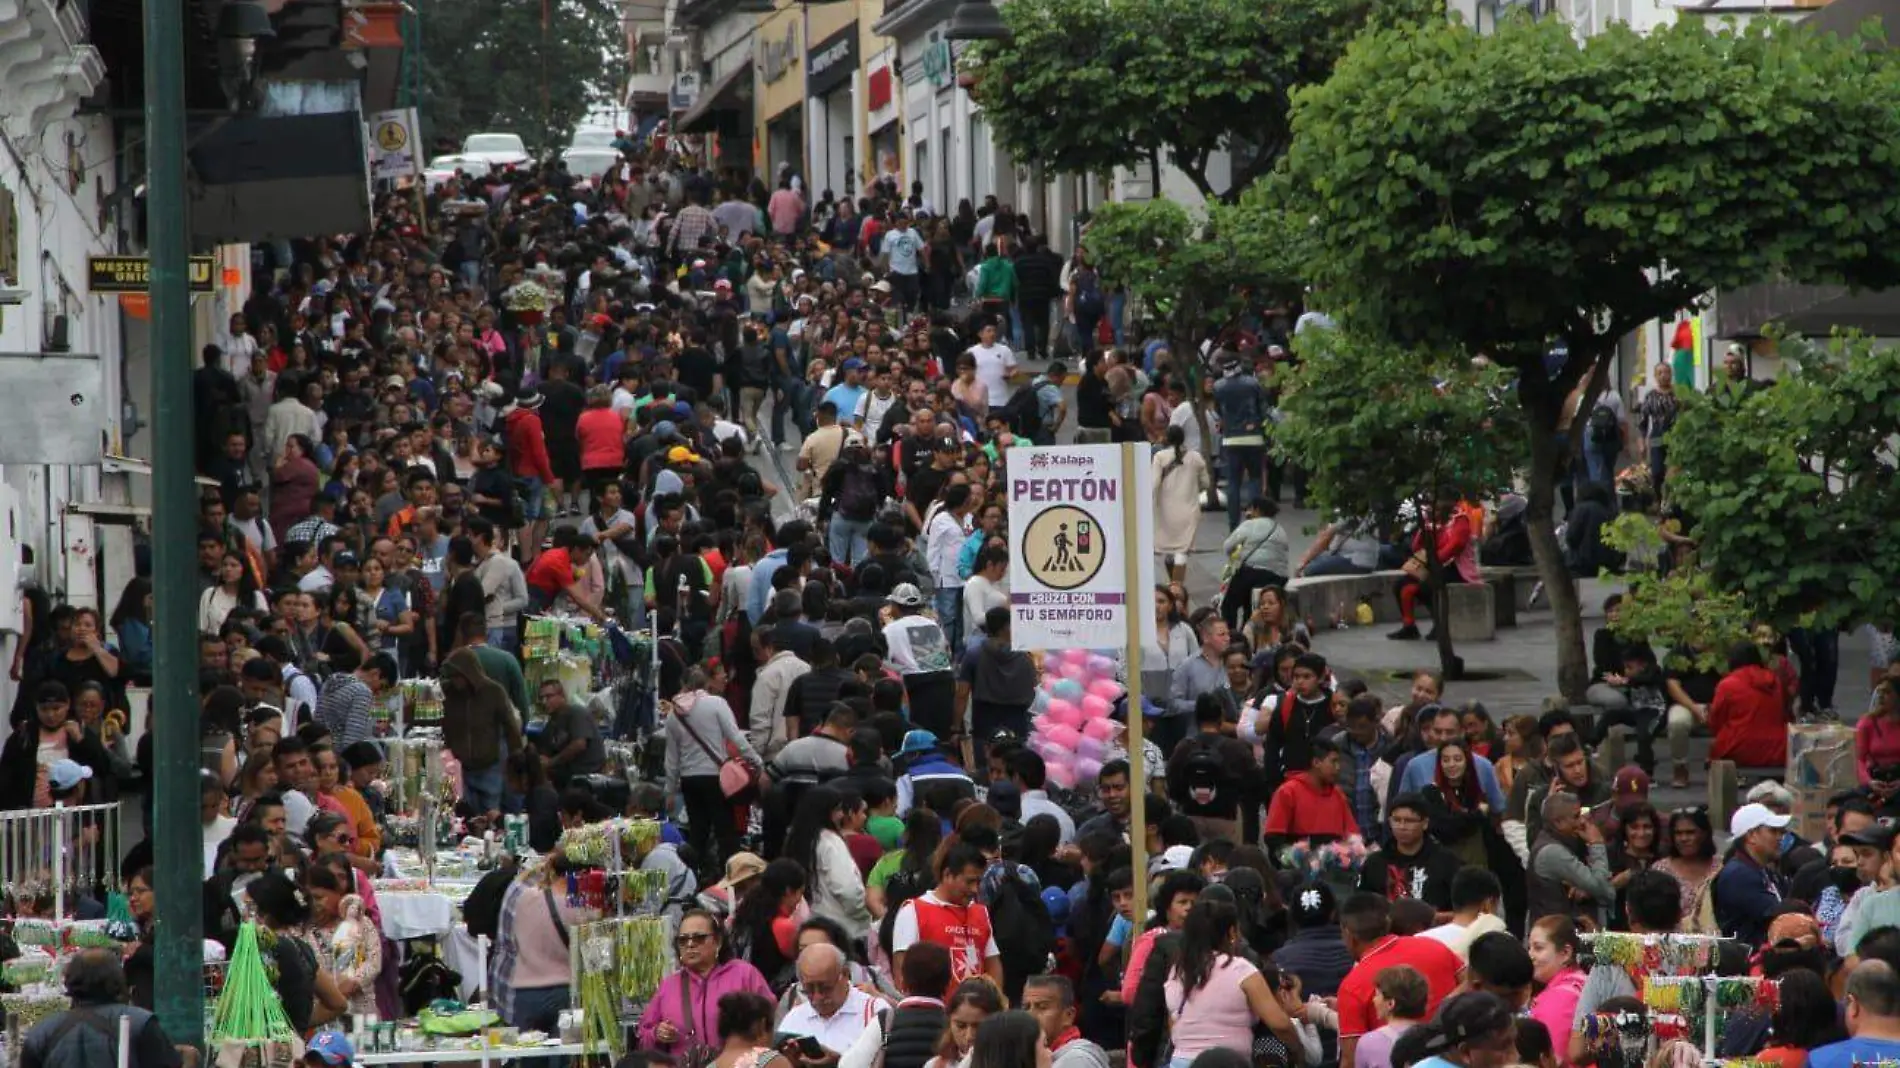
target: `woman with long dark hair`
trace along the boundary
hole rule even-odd
[[[1720,868],[1711,821],[1706,806],[1693,806],[1671,811],[1667,821],[1668,835],[1662,846],[1662,856],[1651,866],[1657,870],[1664,871],[1676,879],[1680,888],[1682,915],[1686,920],[1693,916],[1697,897],[1702,887]]]
[[[1005,1007],[999,990],[989,979],[981,977],[965,980],[957,985],[946,1005],[947,1024],[938,1047],[938,1055],[926,1064],[925,1068],[953,1068],[970,1055],[981,1027],[989,1018],[1004,1011]]]
[[[1206,886],[1206,880],[1196,872],[1176,871],[1165,876],[1152,899],[1153,919],[1131,947],[1121,983],[1124,1004],[1133,1004],[1143,969],[1160,937],[1183,930],[1188,914]]]
[[[969,1057],[969,1068],[1051,1068],[1051,1055],[1040,1024],[1034,1016],[1022,1011],[1005,1011],[991,1016],[979,1026]]]
[[[1173,1051],[1170,1068],[1184,1068],[1197,1054],[1212,1048],[1252,1048],[1255,1022],[1266,1026],[1286,1049],[1298,1048],[1299,1039],[1280,991],[1273,987],[1257,966],[1235,952],[1241,943],[1236,907],[1219,900],[1198,901],[1188,914],[1164,989]]]
[[[792,968],[796,954],[796,934],[804,918],[805,894],[808,876],[806,870],[796,861],[782,857],[769,863],[736,904],[729,923],[734,954],[751,962],[766,979],[776,994],[796,980]]]
[[[809,874],[808,894],[813,912],[833,918],[843,925],[851,939],[862,939],[869,930],[871,922],[861,874],[840,831],[846,814],[845,797],[836,789],[825,784],[810,788],[801,796],[785,840],[783,855],[800,863]]]
[[[1824,979],[1812,969],[1798,968],[1780,974],[1779,1003],[1773,1013],[1771,1037],[1757,1056],[1760,1060],[1786,1068],[1803,1068],[1809,1052],[1819,1047],[1844,1040],[1848,1037],[1840,1022],[1837,1005]]]
[[[128,581],[109,618],[109,624],[118,640],[123,676],[129,685],[150,685],[153,665],[152,604],[152,584],[148,577],[136,576]]]
[[[904,819],[903,847],[886,854],[872,870],[866,885],[867,905],[880,919],[879,942],[887,956],[891,952],[891,936],[895,913],[900,904],[933,888],[936,882],[934,859],[943,840],[942,819],[930,808],[916,807]]]
[[[238,608],[265,612],[267,606],[253,579],[245,556],[237,550],[225,550],[218,566],[216,583],[205,590],[200,599],[197,623],[200,634],[217,634],[231,611]]]
[[[1486,867],[1484,832],[1494,819],[1476,774],[1468,743],[1460,739],[1444,743],[1436,751],[1434,777],[1421,793],[1425,803],[1432,837],[1468,866]]]

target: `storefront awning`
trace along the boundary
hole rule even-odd
[[[704,91],[694,106],[686,111],[674,129],[680,133],[707,132],[716,127],[718,113],[749,110],[753,71],[750,63],[737,66],[717,81],[708,91]]]

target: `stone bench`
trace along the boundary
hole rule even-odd
[[[1288,584],[1289,607],[1296,618],[1309,618],[1321,628],[1340,618],[1353,622],[1361,602],[1371,605],[1375,623],[1398,623],[1400,616],[1395,589],[1405,573],[1396,569],[1360,575],[1305,576],[1292,579]],[[1463,626],[1483,636],[1468,640],[1492,640],[1498,627],[1515,627],[1536,580],[1536,568],[1482,568],[1484,585],[1452,583],[1447,590],[1466,592],[1456,594],[1460,604],[1481,588],[1493,604],[1481,623],[1474,614]],[[1429,616],[1434,606],[1421,602],[1421,609]],[[1459,629],[1454,626],[1453,641],[1464,640]],[[1456,618],[1460,611],[1455,605],[1448,613]]]
[[[1457,583],[1446,586],[1444,590],[1446,624],[1450,627],[1451,638],[1454,643],[1494,640],[1498,623],[1496,598],[1492,586]]]

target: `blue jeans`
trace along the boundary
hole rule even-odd
[[[1585,472],[1587,481],[1614,488],[1615,466],[1621,443],[1613,443],[1602,445],[1587,441],[1584,445]]]
[[[946,638],[948,648],[954,651],[962,648],[962,621],[961,617],[962,605],[962,588],[959,584],[946,588],[939,588],[934,594],[934,605],[940,626]]]
[[[518,487],[522,497],[524,519],[531,522],[542,518],[543,514],[547,486],[539,477],[531,476],[517,476]]]
[[[788,411],[794,424],[802,435],[809,435],[813,431],[811,407],[807,402],[807,388],[802,379],[789,375],[779,375],[773,380],[774,402],[770,421],[773,441],[780,443],[785,442],[784,420]]]
[[[552,1035],[559,1034],[558,1025],[561,1012],[571,1007],[570,988],[566,985],[550,987],[524,988],[514,990],[514,1007],[512,1017],[506,1023],[521,1030],[536,1030]],[[567,1062],[566,1057],[548,1061],[549,1068],[562,1068]]]
[[[518,644],[517,629],[513,627],[489,627],[487,631],[487,643],[493,647],[513,655],[518,653]]]
[[[1113,333],[1115,345],[1119,347],[1125,345],[1125,332],[1124,327],[1125,319],[1126,293],[1119,291],[1108,293],[1108,313]]]
[[[1650,472],[1654,499],[1659,505],[1663,498],[1667,454],[1665,444],[1652,443],[1649,449],[1648,461]]]
[[[476,812],[498,811],[502,809],[504,780],[503,773],[505,758],[486,768],[475,770],[463,766],[463,800]]]
[[[830,518],[827,530],[827,547],[833,563],[844,563],[853,567],[868,556],[867,534],[871,524],[871,520],[853,520],[834,515]]]
[[[1008,306],[1008,314],[1010,333],[1009,339],[1013,347],[1021,349],[1023,345],[1024,331],[1021,313],[1019,305],[1011,302]]]
[[[1262,476],[1266,451],[1264,445],[1241,445],[1223,444],[1222,449],[1225,459],[1227,504],[1230,532],[1240,524],[1243,506],[1262,494]]]
[[[1302,574],[1309,577],[1370,574],[1372,569],[1359,566],[1346,557],[1338,553],[1326,552],[1318,556],[1306,566]]]

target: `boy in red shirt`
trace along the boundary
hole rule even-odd
[[[1307,839],[1316,844],[1360,833],[1349,799],[1338,786],[1341,769],[1341,760],[1337,744],[1329,738],[1315,738],[1309,744],[1311,760],[1308,770],[1291,775],[1273,794],[1263,830],[1269,844],[1275,851],[1296,840]]]

